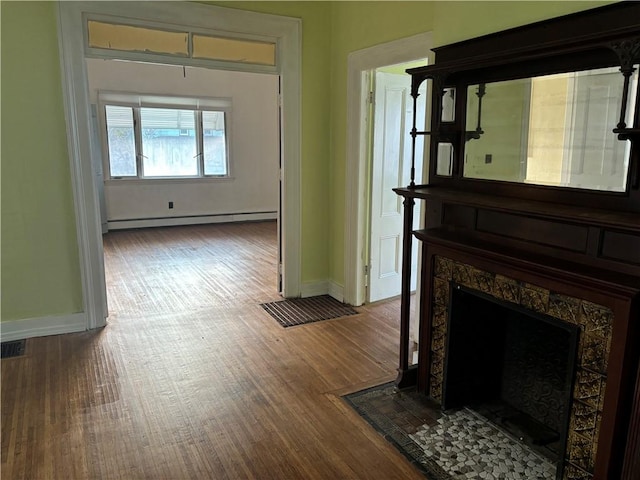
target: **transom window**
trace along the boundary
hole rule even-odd
[[[102,93],[99,98],[104,111],[105,139],[110,179],[120,179],[223,177],[229,175],[228,119],[231,102],[227,99],[184,99],[173,97],[163,97]]]
[[[103,50],[118,50],[128,52],[142,52],[157,53],[202,59],[270,66],[276,66],[276,59],[277,43],[272,39],[266,40],[262,38],[237,38],[198,34],[193,32],[153,28],[89,20],[87,23],[88,47]]]

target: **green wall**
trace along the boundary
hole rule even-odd
[[[437,1],[435,5],[434,45],[439,46],[460,41],[514,27],[604,5],[616,2],[606,1]]]
[[[331,193],[331,219],[329,243],[330,247],[330,278],[335,282],[344,286],[344,253],[346,181],[347,99],[347,57],[351,52],[428,31],[433,28],[433,16],[434,4],[430,2],[334,2],[332,12],[331,77],[331,167],[329,188]]]
[[[82,310],[80,275],[62,99],[57,43],[55,2],[1,2],[2,132],[2,320],[72,313]],[[344,252],[346,133],[346,90],[347,56],[353,51],[433,29],[436,46],[554,16],[597,6],[602,2],[222,2],[217,5],[302,18],[303,28],[302,137],[302,281],[307,282],[330,279],[343,285]]]
[[[331,42],[331,5],[326,2],[309,2],[287,1],[280,2],[260,1],[255,2],[235,1],[228,2],[218,1],[208,3],[228,7],[300,18],[302,22],[302,131],[301,173],[302,257],[302,282],[325,281],[329,273],[328,265],[329,247],[328,233],[330,226],[329,197],[330,131],[330,82],[331,70],[329,46]]]
[[[1,268],[3,320],[73,313],[83,310],[80,280],[80,273],[62,97],[54,2],[1,2],[1,114],[2,136],[1,153],[2,169],[1,192],[2,210],[1,214],[2,242]]]

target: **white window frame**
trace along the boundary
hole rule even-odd
[[[101,134],[103,158],[103,171],[108,172],[108,181],[121,182],[163,180],[173,181],[201,179],[206,180],[231,178],[232,160],[230,141],[231,135],[232,99],[227,97],[183,97],[163,95],[148,95],[118,92],[103,92],[98,92],[99,126]],[[142,148],[140,108],[153,108],[183,109],[194,111],[196,118],[195,123],[198,164],[198,175],[154,176],[144,174],[144,153]],[[115,176],[111,174],[111,165],[109,154],[106,113],[106,106],[118,106],[129,107],[133,109],[134,132],[136,163],[136,175],[128,176]],[[201,113],[206,111],[217,112],[223,112],[225,117],[225,150],[226,174],[204,174],[204,133]]]

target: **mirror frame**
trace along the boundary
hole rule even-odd
[[[619,114],[622,106],[623,78],[618,67],[593,69],[496,82],[473,84],[467,87],[467,98],[465,134],[462,169],[462,177],[469,178],[587,190],[596,192],[607,191],[622,193],[627,189],[629,142],[619,140],[611,127],[620,124]],[[607,114],[605,122],[599,125],[597,142],[588,141],[589,146],[606,142],[606,153],[602,158],[603,149],[585,150],[574,142],[573,133],[578,133],[577,141],[589,139],[584,128],[579,132],[574,131],[586,119],[580,114],[587,113],[586,104],[579,101],[588,98],[599,103],[607,101]],[[592,151],[599,160],[590,168],[601,167],[603,176],[587,173],[587,181],[580,179],[569,160],[576,160],[582,151],[586,154]],[[610,89],[586,90],[581,82],[596,82],[599,88],[604,78]],[[625,120],[630,121],[627,113],[632,114],[636,106],[624,104]],[[547,97],[542,92],[552,84],[554,97]],[[635,74],[630,76],[633,88],[637,82],[637,65]],[[605,118],[598,114],[598,123]],[[546,165],[540,170],[540,160]],[[576,186],[581,181],[584,186]]]
[[[631,142],[626,188],[624,192],[599,191],[559,186],[548,186],[463,177],[464,148],[468,136],[476,128],[474,119],[470,119],[470,131],[466,124],[467,87],[471,85],[606,67],[620,67],[620,82],[625,84],[625,93],[633,66],[640,62],[640,2],[622,2],[519,27],[434,49],[436,56],[436,64],[406,70],[412,77],[412,95],[416,100],[418,87],[426,80],[432,80],[432,104],[431,131],[424,132],[412,129],[411,136],[425,135],[430,137],[430,150],[429,185],[480,193],[577,205],[595,206],[593,208],[640,212],[640,88],[627,94],[637,96],[633,125],[616,124],[611,126],[612,133],[621,141]],[[436,175],[438,142],[454,143],[454,150],[451,176]],[[454,122],[442,122],[442,95],[445,88],[456,88]],[[409,188],[421,187],[412,183]],[[626,96],[621,103],[626,104]]]

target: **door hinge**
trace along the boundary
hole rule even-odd
[[[364,265],[363,269],[364,273],[364,286],[367,287],[368,287],[369,274],[369,267],[368,265]]]
[[[367,101],[371,104],[375,103],[374,102],[374,92],[372,91],[371,90],[368,94],[368,99]]]

